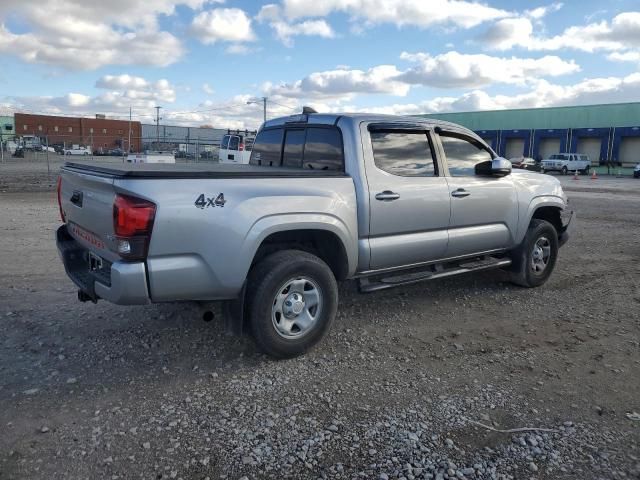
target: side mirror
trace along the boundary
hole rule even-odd
[[[512,165],[510,161],[501,157],[497,157],[492,160],[491,165],[491,175],[500,177],[505,176],[511,174],[512,170]]]

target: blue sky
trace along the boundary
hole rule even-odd
[[[153,0],[134,2],[127,0],[4,0],[0,6],[0,112],[23,111],[69,114],[127,116],[130,104],[137,119],[150,121],[154,105],[163,105],[164,123],[234,127],[258,127],[262,113],[260,107],[246,102],[255,97],[269,96],[269,116],[288,114],[307,104],[325,111],[371,111],[400,114],[635,101],[640,98],[640,10],[637,0],[543,2],[440,0],[279,0],[275,2],[203,0]]]

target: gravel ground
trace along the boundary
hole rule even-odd
[[[0,323],[0,479],[117,478],[248,479],[266,478],[407,479],[620,479],[640,477],[640,182],[624,179],[573,182],[563,179],[579,218],[571,241],[562,249],[556,271],[547,285],[530,291],[511,286],[502,272],[489,272],[359,296],[351,283],[342,284],[339,313],[330,335],[313,351],[301,358],[275,362],[258,353],[250,339],[225,335],[220,318],[206,324],[193,304],[164,304],[145,307],[81,304],[58,259],[52,235],[59,221],[52,178],[40,162],[0,164]]]

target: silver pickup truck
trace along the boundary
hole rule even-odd
[[[540,286],[548,279],[557,261],[558,249],[567,239],[567,229],[572,215],[559,181],[549,176],[525,171],[512,172],[510,162],[500,158],[473,132],[451,123],[407,117],[308,113],[266,121],[256,138],[249,165],[187,164],[163,165],[65,164],[59,177],[58,198],[63,225],[57,230],[57,245],[67,273],[79,288],[78,297],[82,301],[103,299],[122,305],[180,301],[224,301],[224,311],[237,328],[249,329],[260,349],[274,357],[291,357],[305,352],[326,334],[338,307],[338,281],[356,279],[362,293],[475,271],[502,268],[510,271],[513,282],[526,287]]]

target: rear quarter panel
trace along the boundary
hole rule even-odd
[[[357,219],[355,193],[352,179],[348,177],[320,177],[314,178],[201,179],[136,179],[116,180],[115,187],[118,192],[135,194],[155,202],[157,209],[147,262],[149,274],[150,290],[153,301],[226,299],[235,297],[241,289],[259,245],[269,234],[286,230],[315,228],[332,231],[343,241],[349,260],[349,273],[354,272],[357,260]],[[223,193],[226,203],[222,206],[199,208],[194,203],[201,194],[212,199]]]

